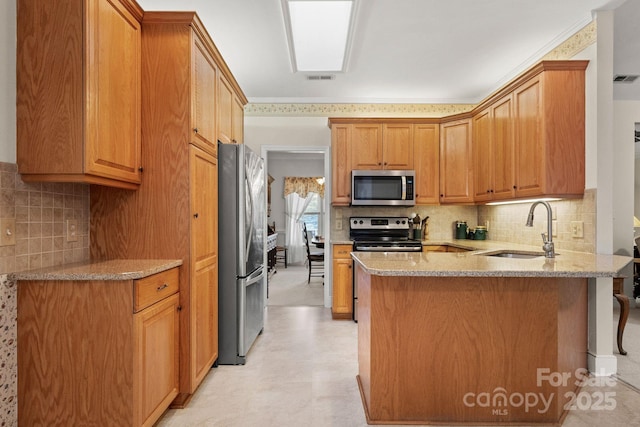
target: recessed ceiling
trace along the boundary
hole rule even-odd
[[[365,0],[360,2],[347,73],[336,73],[332,80],[309,80],[306,73],[292,73],[280,0],[138,0],[144,10],[196,10],[250,102],[289,103],[475,103],[539,60],[547,52],[591,21],[593,10],[620,5],[621,0],[534,0],[525,2],[512,0]],[[616,49],[614,70],[615,74],[640,74],[640,35],[637,30],[640,1],[628,0],[620,8],[624,13],[615,12]],[[637,82],[614,90],[617,98],[640,99],[640,92],[636,95]]]

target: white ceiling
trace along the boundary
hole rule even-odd
[[[475,103],[539,60],[544,54],[591,21],[593,9],[618,7],[622,0],[360,0],[348,71],[329,81],[307,81],[305,73],[292,73],[280,0],[137,0],[144,10],[196,10],[250,102],[287,103]],[[614,73],[640,74],[640,0],[627,0],[615,13],[615,38]],[[614,85],[616,99],[640,99],[640,78],[634,84]]]

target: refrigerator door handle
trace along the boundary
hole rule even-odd
[[[249,216],[250,214],[249,223],[249,232],[246,241],[246,249],[244,262],[247,264],[250,253],[249,253],[252,242],[253,233],[254,229],[254,205],[253,196],[247,175],[245,173],[246,196],[249,203]]]

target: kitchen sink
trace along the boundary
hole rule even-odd
[[[540,257],[544,257],[546,253],[542,252],[515,251],[498,251],[500,252],[486,253],[481,255],[505,258],[524,259],[530,259]]]

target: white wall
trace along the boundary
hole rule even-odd
[[[16,67],[16,0],[2,0],[0,3],[0,57],[2,60],[0,63],[0,92],[2,95],[0,98],[0,162],[16,163],[16,75],[15,71]]]
[[[249,145],[253,150],[260,154],[261,145],[284,146],[330,146],[331,142],[331,134],[328,125],[327,117],[279,117],[247,116],[245,119],[245,125],[244,134],[245,144]]]

